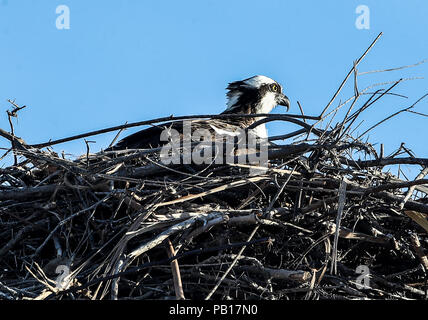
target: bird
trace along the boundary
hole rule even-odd
[[[261,75],[257,75],[246,79],[229,83],[227,87],[227,107],[220,115],[249,114],[268,114],[278,105],[285,106],[289,111],[290,105],[290,100],[283,92],[283,87],[276,81],[266,76]],[[139,131],[124,138],[114,145],[106,150],[146,149],[160,147],[166,143],[161,137],[164,130],[175,130],[179,133],[183,132],[184,121],[174,121],[158,125]],[[263,117],[232,117],[230,118],[212,119],[202,120],[190,120],[192,130],[203,129],[207,129],[214,135],[233,135],[236,130],[241,129],[245,129]],[[264,123],[252,129],[254,134],[261,138],[267,138],[267,131]]]

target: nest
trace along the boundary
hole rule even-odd
[[[428,171],[428,159],[417,158],[403,146],[388,157],[363,140],[352,132],[353,127],[366,109],[388,93],[401,79],[384,90],[365,96],[359,91],[350,99],[345,117],[334,123],[335,112],[346,102],[329,112],[333,99],[318,118],[299,115],[271,115],[262,121],[280,120],[297,124],[302,129],[270,139],[274,141],[295,138],[290,144],[270,145],[268,169],[258,174],[250,174],[253,167],[233,164],[200,166],[188,165],[164,165],[159,160],[159,149],[88,153],[76,160],[65,159],[46,147],[57,142],[31,146],[11,133],[1,130],[0,134],[11,141],[16,163],[0,171],[0,269],[0,299],[7,299],[361,299],[426,299],[428,258],[423,247],[428,245],[428,181],[424,178]],[[423,167],[415,180],[404,180],[384,170],[387,166],[409,164]],[[357,71],[355,63],[346,80]],[[19,109],[15,108],[9,115],[14,116]],[[70,140],[94,134],[70,137]],[[146,124],[168,119],[155,119]],[[126,127],[101,130],[105,132]]]

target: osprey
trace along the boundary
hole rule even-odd
[[[247,79],[230,83],[227,88],[227,109],[220,114],[266,114],[271,112],[273,108],[279,105],[285,106],[288,112],[290,105],[289,99],[284,95],[282,86],[274,80],[266,76],[258,75]],[[166,143],[161,140],[161,134],[164,129],[173,129],[182,132],[183,128],[183,121],[174,121],[139,131],[124,138],[111,148],[111,150],[136,149],[142,149],[158,147]],[[190,121],[192,130],[203,129],[209,129],[212,134],[227,135],[233,135],[233,132],[238,129],[245,129],[262,118],[255,117],[241,118],[233,117],[232,118],[199,120],[194,120]],[[267,138],[267,131],[264,123],[253,129],[255,134],[262,138]]]

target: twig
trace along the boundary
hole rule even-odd
[[[347,184],[345,180],[342,180],[340,184],[339,191],[339,195],[338,193],[339,198],[337,214],[336,221],[336,228],[333,246],[332,255],[331,270],[331,274],[337,274],[337,262],[339,233],[341,226],[342,215],[346,199],[346,188]]]
[[[171,262],[171,268],[173,276],[174,286],[177,300],[184,300],[185,298],[182,283],[178,262],[177,258]],[[173,246],[170,240],[168,238],[167,241],[167,248],[168,258],[171,258],[175,256],[175,251]]]
[[[246,248],[248,246],[243,246],[233,261],[225,272],[222,276],[218,281],[214,287],[209,293],[206,297],[205,300],[209,300],[216,291],[221,284],[233,268],[235,266],[243,252]],[[250,242],[260,226],[256,226],[253,230],[249,237],[248,236],[247,242]]]
[[[320,115],[320,118],[324,118],[323,117],[325,113],[334,101],[351,75],[359,64],[371,49],[383,34],[382,32],[381,32],[370,45],[362,55],[354,64],[350,71],[349,71],[347,75],[327,105],[323,110]]]
[[[37,144],[30,145],[34,148],[41,148],[71,141],[92,136],[114,131],[121,130],[128,128],[146,125],[150,125],[155,123],[159,123],[169,121],[185,120],[196,119],[201,119],[205,118],[214,119],[241,118],[269,117],[275,116],[275,114],[222,114],[218,115],[197,115],[181,116],[173,117],[175,116],[163,117],[159,118],[150,120],[142,121],[121,125],[89,132],[65,138],[54,140],[48,142]],[[292,118],[297,118],[316,119],[318,117],[287,114],[287,117]]]

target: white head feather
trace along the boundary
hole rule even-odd
[[[274,80],[268,77],[262,75],[258,75],[244,81],[244,83],[250,86],[255,88],[259,88],[264,84],[271,84],[276,83]]]

